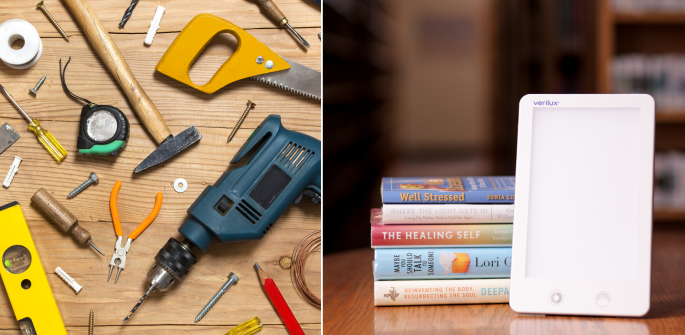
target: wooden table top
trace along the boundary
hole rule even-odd
[[[4,96],[0,98],[0,123],[8,122],[22,137],[0,156],[0,169],[3,177],[16,155],[24,159],[9,189],[0,188],[0,205],[18,200],[27,221],[69,334],[86,334],[90,308],[94,309],[96,334],[179,334],[225,334],[230,328],[258,315],[266,326],[259,334],[288,334],[262,289],[252,265],[257,261],[275,281],[307,334],[319,334],[321,330],[321,311],[306,303],[291,285],[290,271],[278,267],[279,257],[290,255],[300,239],[313,230],[320,229],[320,208],[306,201],[290,207],[262,240],[225,244],[214,242],[182,282],[174,284],[168,292],[154,292],[124,326],[121,322],[148,287],[146,276],[158,251],[170,237],[181,238],[177,230],[186,217],[186,210],[207,186],[212,184],[228,169],[230,160],[254,129],[270,114],[280,114],[285,127],[321,139],[321,103],[247,78],[233,83],[210,96],[154,71],[155,65],[183,27],[197,14],[210,13],[236,23],[278,54],[321,72],[321,12],[318,5],[309,0],[275,0],[292,25],[312,46],[305,50],[283,29],[263,15],[255,2],[243,0],[168,0],[140,1],[124,29],[116,27],[131,0],[87,0],[115,41],[136,78],[159,110],[174,135],[194,124],[203,136],[201,141],[159,166],[134,176],[133,169],[158,146],[140,124],[122,91],[92,49],[63,3],[57,0],[45,0],[45,6],[71,39],[64,40],[42,12],[34,6],[39,1],[1,0],[0,5],[0,23],[10,19],[23,19],[34,25],[40,34],[43,45],[42,55],[37,64],[27,70],[13,70],[0,61],[0,82],[31,117],[39,120],[69,152],[65,160],[58,165],[27,129],[27,124]],[[72,59],[66,74],[67,83],[71,91],[96,103],[115,106],[125,113],[131,124],[131,134],[127,146],[119,157],[83,156],[77,154],[76,141],[82,104],[67,97],[60,84],[58,60]],[[127,236],[151,212],[157,191],[164,194],[163,204],[157,219],[133,242],[118,283],[106,281],[115,240],[108,200],[112,187],[118,179],[123,183],[118,199],[123,232]],[[41,187],[45,188],[77,217],[106,255],[102,257],[91,249],[80,246],[50,223],[30,205],[30,198]],[[207,81],[231,53],[230,40],[221,37],[210,43],[191,70],[191,77],[197,84]],[[0,289],[0,334],[18,334],[18,325],[4,289]],[[226,280],[231,271],[241,280],[226,293],[201,322],[194,323],[195,316]],[[307,263],[306,278],[311,290],[320,294],[320,253],[315,253]],[[142,44],[158,4],[167,8],[151,47]],[[65,199],[68,193],[88,178],[90,172],[95,172],[100,179],[99,185],[92,186],[72,200]],[[227,137],[244,110],[248,99],[257,103],[231,143],[226,145]],[[52,272],[59,266],[85,287],[77,294]],[[173,181],[184,177],[189,184],[186,193],[174,192]],[[27,93],[44,74],[47,79],[35,97]]]
[[[323,259],[325,269],[324,284],[324,334],[331,334],[470,334],[680,334],[685,333],[685,288],[682,284],[685,276],[685,230],[655,230],[653,238],[651,309],[644,318],[571,317],[567,316],[522,316],[512,311],[507,304],[377,307],[373,307],[373,277],[372,273],[373,249],[362,249],[326,255]]]

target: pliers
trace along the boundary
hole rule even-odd
[[[110,280],[114,267],[118,265],[115,261],[119,261],[115,284],[117,283],[120,273],[124,268],[126,259],[126,255],[130,248],[132,241],[136,238],[149,226],[159,213],[162,203],[162,192],[157,193],[154,207],[150,215],[129,235],[125,246],[121,247],[123,235],[118,211],[117,204],[117,197],[122,184],[121,181],[117,181],[112,190],[110,197],[110,209],[117,238],[115,246],[115,251],[110,262],[110,267],[108,281]]]

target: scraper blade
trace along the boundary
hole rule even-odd
[[[8,148],[21,137],[8,123],[4,123],[0,128],[0,154]]]

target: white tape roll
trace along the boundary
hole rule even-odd
[[[38,60],[42,53],[42,42],[38,33],[34,26],[26,21],[18,19],[13,19],[5,22],[0,25],[0,59],[8,66],[15,69],[25,69],[34,65]],[[24,42],[24,46],[19,50],[12,49],[11,44],[21,38]]]

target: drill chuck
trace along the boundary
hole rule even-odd
[[[190,268],[198,261],[191,249],[194,246],[188,241],[181,242],[171,237],[155,257],[156,264],[152,268],[147,275],[150,285],[149,289],[145,294],[133,308],[123,321],[125,324],[148,296],[151,293],[156,289],[161,291],[165,291],[176,281],[181,279],[188,273]]]
[[[166,291],[174,281],[182,280],[190,269],[198,260],[191,250],[193,246],[186,240],[184,244],[173,238],[170,238],[167,243],[163,246],[155,257],[156,263],[148,273],[148,278],[150,284],[161,291]]]

